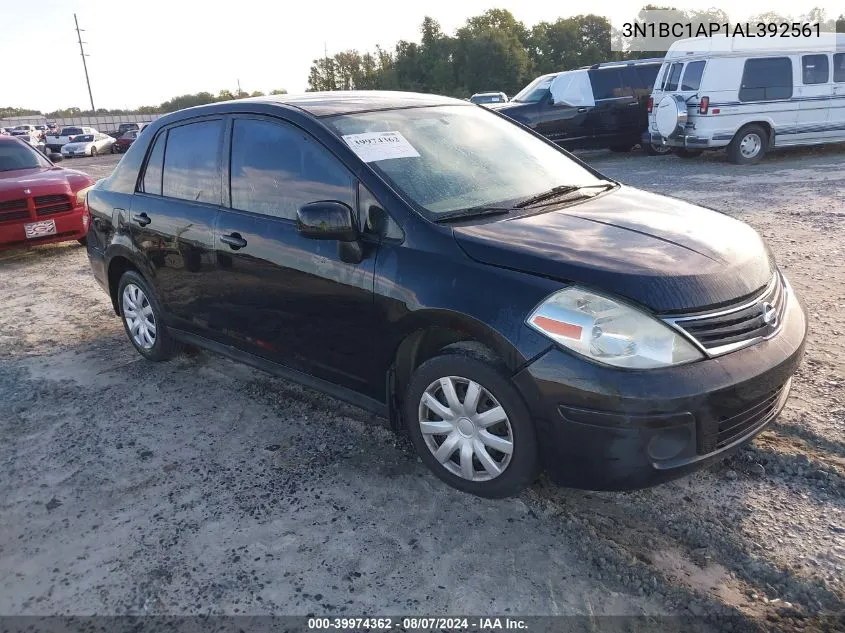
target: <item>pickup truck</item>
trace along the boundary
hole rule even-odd
[[[100,133],[92,127],[73,126],[62,128],[58,135],[47,135],[46,140],[47,147],[50,152],[60,152],[62,147],[66,144],[73,141],[76,136],[85,135],[96,135]]]

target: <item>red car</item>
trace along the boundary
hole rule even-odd
[[[112,151],[123,153],[130,147],[140,133],[140,130],[131,130],[126,132],[116,140],[116,141],[112,146]]]
[[[0,250],[38,244],[75,240],[84,243],[88,231],[89,217],[85,197],[87,190],[96,183],[91,177],[78,171],[66,169],[57,166],[28,144],[12,136],[0,136]]]

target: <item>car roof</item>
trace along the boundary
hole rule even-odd
[[[437,95],[395,91],[333,91],[331,92],[315,92],[291,95],[274,95],[242,99],[226,104],[249,102],[287,105],[296,107],[316,117],[320,117],[370,111],[443,105],[467,105],[465,101]]]

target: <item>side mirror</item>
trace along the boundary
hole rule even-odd
[[[51,152],[48,157],[53,162],[60,162],[64,159],[61,153]]]
[[[325,240],[336,240],[342,242],[352,242],[358,239],[358,231],[352,209],[347,205],[338,201],[321,201],[303,205],[297,212],[297,231],[304,237]]]

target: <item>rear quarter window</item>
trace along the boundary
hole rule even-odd
[[[833,82],[845,82],[845,53],[833,54]]]
[[[681,82],[681,91],[698,91],[700,87],[702,77],[706,61],[696,61],[688,63],[683,74],[683,78]]]
[[[221,204],[220,144],[223,126],[221,120],[212,120],[183,125],[169,129],[165,151],[162,184],[162,196],[211,204]]]
[[[739,100],[743,102],[754,101],[766,101],[788,99],[792,97],[793,89],[793,78],[792,63],[789,57],[769,57],[750,59],[746,60],[744,67],[739,93]]]

